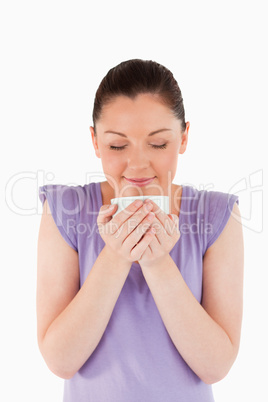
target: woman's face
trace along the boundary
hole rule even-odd
[[[118,96],[109,104],[103,107],[101,119],[96,122],[97,139],[94,135],[94,128],[90,127],[91,134],[96,156],[102,160],[103,170],[108,182],[115,191],[115,197],[120,197],[146,195],[168,195],[177,169],[178,155],[184,153],[187,145],[189,126],[189,122],[184,133],[181,129],[181,123],[172,113],[169,108],[161,103],[158,97],[150,94],[140,94],[133,100],[125,96]],[[150,180],[138,183],[129,180],[145,178]]]

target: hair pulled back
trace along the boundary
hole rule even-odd
[[[108,71],[107,75],[103,78],[97,90],[95,97],[93,111],[93,121],[95,136],[96,134],[96,123],[101,117],[103,107],[113,101],[116,96],[123,95],[133,99],[139,94],[148,93],[155,95],[159,95],[160,99],[173,113],[181,122],[182,130],[186,130],[185,113],[181,91],[171,71],[162,65],[152,60],[132,59],[127,61],[122,62]]]

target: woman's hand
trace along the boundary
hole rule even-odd
[[[173,214],[168,215],[161,209],[151,200],[146,200],[145,203],[151,203],[153,206],[152,212],[156,215],[152,222],[152,228],[154,228],[156,232],[152,239],[139,260],[138,261],[142,267],[149,266],[153,267],[155,263],[158,263],[166,257],[180,238],[179,223],[179,219],[177,215]]]
[[[155,216],[147,207],[142,201],[138,201],[137,207],[134,202],[122,211],[117,214],[114,218],[112,216],[116,211],[118,207],[115,205],[110,206],[104,205],[100,209],[97,221],[99,232],[106,245],[117,257],[126,261],[132,262],[139,260],[154,238],[154,232],[150,227]]]

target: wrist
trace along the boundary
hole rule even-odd
[[[140,260],[139,263],[141,267],[142,271],[150,270],[151,271],[158,271],[165,268],[170,262],[171,259],[173,261],[170,255],[168,253],[167,255],[149,262],[145,262],[145,263]]]
[[[108,263],[113,265],[118,269],[123,269],[130,270],[132,264],[133,263],[119,256],[113,249],[106,245],[105,245],[102,251]]]

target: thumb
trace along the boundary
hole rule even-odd
[[[178,223],[179,217],[175,214],[170,214],[170,216],[174,223]]]
[[[176,233],[180,235],[179,222],[179,218],[176,214],[172,214],[172,219],[175,225],[175,229]]]
[[[112,216],[115,212],[117,208],[117,205],[115,204],[111,205],[103,205],[100,209],[99,214],[97,219],[97,223],[100,224],[105,224],[108,222],[112,219]]]

